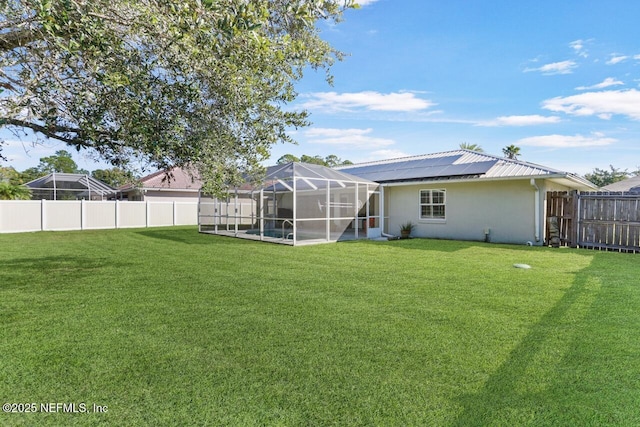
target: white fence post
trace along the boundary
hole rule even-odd
[[[173,220],[172,225],[175,226],[177,221],[177,213],[176,202],[174,199],[173,204]]]
[[[85,203],[85,199],[83,199],[81,200],[80,209],[80,229],[83,230],[84,230],[85,226],[85,216],[86,210]]]
[[[45,229],[46,214],[45,203],[45,199],[41,199],[41,231],[44,231]]]

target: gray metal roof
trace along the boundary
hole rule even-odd
[[[582,178],[572,174],[551,168],[527,162],[509,159],[488,154],[465,150],[455,150],[446,152],[364,163],[338,167],[336,169],[380,183],[447,180],[456,179],[488,179],[533,178],[539,177],[560,178],[566,182],[570,182],[581,189],[594,189],[594,185]]]

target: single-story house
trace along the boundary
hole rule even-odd
[[[118,189],[118,199],[126,199],[130,201],[175,202],[192,202],[197,203],[200,188],[203,186],[197,172],[175,167],[168,171],[159,171],[146,176],[142,178],[135,184],[128,184],[123,186]]]
[[[401,224],[411,221],[415,227],[411,236],[461,240],[475,240],[507,243],[540,245],[544,243],[546,192],[551,191],[562,191],[575,190],[592,191],[598,188],[585,179],[570,173],[531,163],[467,150],[466,149],[344,166],[336,169],[380,184],[381,222],[381,231],[386,234],[399,235]]]
[[[359,238],[374,238],[387,235],[399,235],[401,225],[410,221],[415,225],[412,236],[417,237],[540,245],[544,243],[546,221],[545,214],[546,193],[550,191],[595,190],[596,186],[579,176],[532,163],[465,150],[446,152],[342,166],[332,170],[321,166],[296,163],[270,168],[264,185],[235,191],[232,197],[224,200],[202,198],[199,221],[201,231],[292,244],[325,242]]]
[[[601,189],[608,191],[625,192],[640,193],[640,175],[638,175],[603,187]]]
[[[105,183],[90,176],[85,174],[57,173],[51,173],[44,176],[26,183],[25,186],[31,190],[33,200],[97,200],[106,200],[115,194],[116,190]]]

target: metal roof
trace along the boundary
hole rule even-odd
[[[458,179],[475,179],[480,180],[547,177],[568,180],[581,189],[594,189],[594,185],[582,178],[569,173],[532,163],[466,150],[457,150],[452,151],[351,165],[341,166],[336,169],[380,183],[387,183],[421,181],[434,181]]]

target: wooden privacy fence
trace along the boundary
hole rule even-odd
[[[546,215],[547,219],[546,244],[552,244],[556,243],[573,247],[640,252],[640,194],[624,192],[548,192]],[[557,239],[553,238],[557,232]]]

